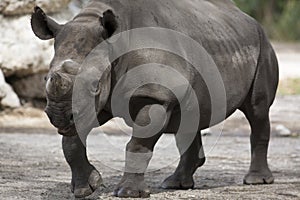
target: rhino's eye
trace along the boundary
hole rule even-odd
[[[100,82],[96,80],[92,82],[92,88],[93,88],[97,89],[98,87],[98,83]]]
[[[100,94],[99,80],[96,80],[92,82],[91,85],[91,93],[92,95],[96,95]]]

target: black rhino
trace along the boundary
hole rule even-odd
[[[128,101],[131,121],[127,116],[122,116],[133,128],[133,135],[126,148],[126,165],[123,177],[114,190],[114,195],[120,197],[147,197],[150,193],[144,181],[144,175],[152,154],[155,144],[163,133],[176,133],[180,125],[181,114],[192,111],[198,106],[201,120],[195,122],[197,127],[192,138],[189,127],[185,127],[186,137],[176,137],[179,150],[181,154],[179,165],[173,174],[162,183],[162,187],[168,189],[188,189],[194,186],[193,175],[197,168],[203,165],[205,161],[200,134],[201,130],[222,121],[238,109],[244,113],[251,126],[251,163],[249,171],[244,180],[244,184],[271,184],[274,180],[267,162],[267,153],[270,135],[269,109],[274,100],[278,83],[278,66],[275,54],[261,26],[253,19],[242,12],[229,0],[92,0],[74,19],[63,25],[57,23],[46,15],[41,8],[35,7],[31,20],[32,29],[36,36],[43,40],[54,39],[55,56],[51,62],[46,84],[47,98],[46,112],[51,122],[63,136],[62,142],[64,155],[72,171],[71,188],[76,197],[84,197],[89,195],[102,184],[101,175],[87,159],[85,141],[89,132],[94,126],[103,124],[115,116],[111,108],[112,94],[117,84],[127,72],[138,66],[156,62],[156,67],[149,66],[130,82],[141,81],[151,78],[163,81],[171,85],[177,83],[178,77],[164,74],[164,66],[168,66],[180,73],[189,82],[199,104],[192,104],[190,98],[192,93],[188,87],[178,87],[180,99],[168,88],[155,84],[146,84],[132,92],[127,84],[119,84],[119,89],[124,95],[118,96],[119,103]],[[83,109],[75,110],[72,106],[73,87],[76,75],[83,73],[83,62],[96,46],[105,41],[122,32],[144,27],[155,27],[173,30],[190,37],[200,45],[210,57],[220,73],[226,99],[225,106],[216,110],[224,110],[224,116],[217,117],[211,123],[212,104],[220,100],[212,100],[207,79],[199,74],[204,66],[194,66],[183,58],[173,53],[161,49],[145,48],[128,52],[113,60],[108,59],[109,55],[93,53],[92,55],[109,61],[110,67],[93,64],[99,69],[98,80],[91,77],[90,85],[81,86],[79,97]],[[203,58],[204,51],[194,52],[186,52],[181,41],[173,41],[172,37],[162,36],[164,41],[168,41],[188,56]],[[96,108],[91,108],[90,103],[84,99],[91,94],[96,102]],[[181,147],[182,140],[188,138],[192,139],[187,148]],[[114,41],[108,41],[109,52],[114,52]],[[97,111],[97,119],[93,119],[89,114],[93,109]],[[78,130],[75,125],[75,117],[82,128]],[[149,137],[138,137],[145,132],[149,132]],[[156,126],[161,128],[150,135]],[[210,80],[214,80],[214,74],[210,74]],[[85,108],[87,114],[81,115]],[[148,127],[149,122],[154,126]],[[129,98],[126,93],[132,94]],[[192,118],[187,120],[194,122]],[[129,46],[131,40],[129,35]]]

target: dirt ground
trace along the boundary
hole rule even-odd
[[[152,193],[150,199],[281,199],[300,199],[300,109],[300,96],[291,96],[289,97],[278,97],[272,110],[271,117],[273,129],[269,152],[269,163],[275,177],[275,183],[271,185],[247,186],[242,184],[242,179],[248,169],[250,156],[249,151],[249,127],[241,113],[237,113],[224,123],[223,132],[218,132],[220,126],[212,129],[210,134],[203,138],[207,161],[203,167],[199,168],[195,174],[195,190],[163,190],[159,188],[160,183],[173,172],[178,162],[178,155],[173,135],[164,135],[157,146],[146,177],[146,181],[151,188]],[[71,174],[68,166],[64,159],[61,147],[61,137],[49,129],[46,134],[42,129],[27,129],[23,131],[19,128],[14,131],[20,133],[5,133],[5,128],[0,135],[0,199],[73,199],[70,189],[70,180]],[[124,147],[130,136],[125,134],[117,135],[103,134],[96,130],[88,138],[88,153],[90,160],[102,174],[105,186],[96,191],[89,199],[117,199],[112,196],[113,188],[121,178],[124,161]],[[283,125],[292,131],[290,137],[281,137],[276,129],[277,125]],[[40,115],[36,113],[33,117]]]

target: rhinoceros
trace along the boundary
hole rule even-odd
[[[161,187],[167,189],[189,189],[194,187],[193,175],[197,168],[203,165],[205,160],[201,137],[201,130],[221,122],[238,109],[244,113],[251,126],[251,162],[249,170],[244,179],[244,184],[272,184],[274,179],[267,163],[267,153],[270,135],[269,111],[275,97],[278,83],[278,65],[275,53],[259,23],[238,9],[232,0],[91,0],[74,19],[63,25],[48,17],[41,8],[35,7],[31,20],[32,29],[36,36],[43,40],[54,39],[55,54],[50,66],[46,81],[47,106],[45,110],[51,122],[63,136],[62,141],[64,155],[72,171],[71,189],[76,197],[85,197],[93,193],[102,183],[101,175],[87,159],[85,141],[90,129],[105,123],[114,117],[123,117],[128,124],[133,127],[132,136],[126,147],[125,171],[121,180],[112,193],[119,197],[148,197],[151,193],[143,178],[152,155],[155,144],[163,133],[174,133],[180,154],[180,161],[174,173],[162,182]],[[113,58],[118,48],[115,44],[125,36],[125,47],[135,43],[135,33],[125,35],[126,31],[143,29],[150,30],[139,35],[145,39],[150,38],[159,45],[166,42],[180,51],[180,55],[163,48],[153,48],[150,43],[144,48],[137,48]],[[89,71],[86,83],[78,84],[75,91],[74,87],[77,77],[91,68],[99,69],[94,73]],[[195,51],[179,39],[184,35],[197,43],[200,51]],[[113,112],[112,103],[122,111],[122,102],[128,102],[128,113]],[[155,35],[150,32],[156,28],[160,30],[170,30],[170,34]],[[134,76],[126,75],[138,66],[145,66]],[[106,43],[107,51],[92,51],[103,43]],[[85,67],[87,57],[95,60],[91,66]],[[73,107],[75,95],[80,104],[79,109]],[[193,59],[200,59],[200,65],[194,65]],[[113,98],[116,87],[119,92],[117,97]],[[172,32],[177,32],[180,37],[172,37]],[[182,120],[187,125],[180,129]],[[89,95],[93,97],[93,104],[88,99]],[[110,66],[101,65],[103,60]],[[160,42],[154,41],[155,37],[160,38]],[[96,119],[91,114],[95,111]],[[77,129],[76,121],[80,124]],[[216,116],[212,122],[212,115]],[[132,87],[141,84],[140,87]]]

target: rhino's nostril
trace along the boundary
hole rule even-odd
[[[74,122],[74,120],[73,113],[70,117],[70,124],[73,124]]]
[[[79,115],[79,111],[75,110],[73,110],[73,114],[75,117]]]

